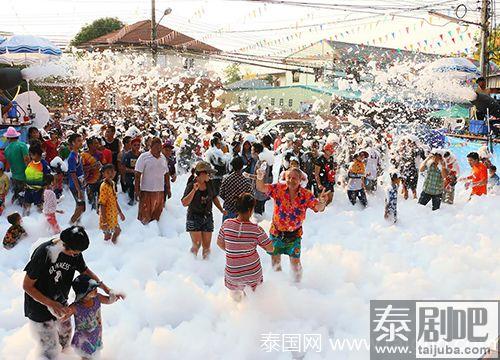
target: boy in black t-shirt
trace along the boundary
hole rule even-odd
[[[67,301],[75,271],[86,274],[98,282],[103,290],[109,294],[111,290],[99,280],[95,274],[87,267],[81,253],[89,247],[89,239],[84,229],[78,226],[73,226],[61,232],[59,239],[54,239],[43,243],[35,249],[25,269],[26,273],[23,284],[23,288],[25,292],[25,300],[24,304],[25,316],[29,319],[40,346],[42,354],[46,359],[56,359],[60,351],[60,347],[65,348],[70,345],[72,328],[70,320],[60,320],[68,314]]]

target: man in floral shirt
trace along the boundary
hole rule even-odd
[[[323,191],[320,196],[319,200],[315,198],[311,191],[305,189],[300,186],[301,176],[300,170],[296,169],[290,169],[286,175],[286,183],[264,184],[264,174],[262,170],[257,170],[257,177],[256,186],[257,190],[266,193],[275,200],[275,204],[272,224],[270,230],[270,238],[273,242],[275,252],[271,253],[273,266],[276,271],[281,271],[281,254],[289,255],[291,264],[297,283],[301,280],[302,270],[300,259],[302,233],[302,224],[305,219],[307,209],[311,209],[315,212],[324,211],[326,203],[328,199],[328,192]]]

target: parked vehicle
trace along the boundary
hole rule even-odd
[[[270,120],[265,122],[259,126],[255,129],[256,133],[260,134],[273,133],[290,133],[288,132],[298,133],[303,132],[310,133],[315,131],[315,127],[313,121],[309,120],[297,119],[279,119],[275,120]]]

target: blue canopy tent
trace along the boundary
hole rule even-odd
[[[56,59],[62,55],[62,50],[47,39],[30,35],[15,35],[5,39],[0,38],[0,63],[11,65],[28,65],[41,63]],[[12,123],[0,124],[0,147],[5,146],[4,140],[2,136],[8,126],[14,125],[21,134],[21,140],[25,142],[27,135],[27,130],[36,116],[31,109],[31,102],[29,96],[29,81],[28,84],[28,104],[24,110],[12,99],[13,106],[9,112],[9,118]],[[18,86],[22,81],[22,72],[16,68],[6,68],[0,70],[0,89],[9,89]]]

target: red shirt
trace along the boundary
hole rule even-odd
[[[292,232],[298,230],[297,236],[302,236],[302,224],[306,216],[306,211],[308,208],[314,210],[318,203],[318,201],[310,191],[301,187],[299,188],[298,193],[293,201],[291,199],[287,184],[276,183],[278,184],[274,184],[268,185],[268,196],[272,197],[275,201],[275,205],[273,215],[273,219],[270,231],[272,235],[278,236],[281,231]]]
[[[485,183],[482,185],[473,185],[472,190],[472,194],[475,195],[483,195],[487,194],[487,186],[488,174],[486,166],[482,163],[481,162],[476,165],[472,167],[472,176],[471,176],[473,183]]]
[[[57,156],[58,156],[58,148],[60,143],[58,140],[55,144],[52,140],[46,140],[43,144],[43,146],[45,150],[45,160],[50,164],[51,161]]]
[[[106,148],[105,147],[102,151],[102,165],[112,163],[113,157],[112,151]]]

